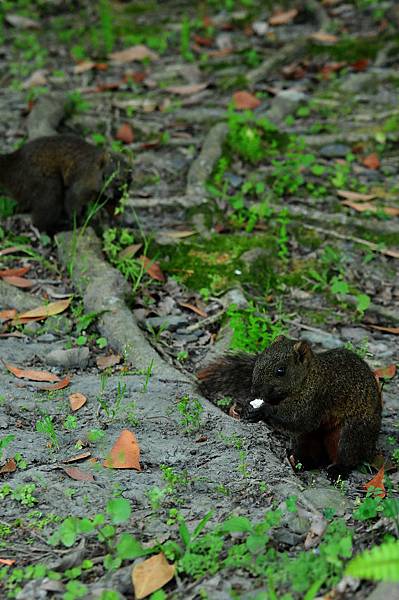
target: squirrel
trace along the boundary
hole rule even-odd
[[[17,203],[18,212],[31,211],[33,223],[39,230],[54,233],[67,223],[72,224],[74,218],[79,219],[88,203],[96,199],[103,187],[103,179],[108,161],[107,153],[75,135],[62,134],[38,138],[28,142],[16,151],[8,154],[0,154],[0,184]]]
[[[270,346],[260,354],[228,354],[197,373],[198,387],[205,396],[212,400],[229,395],[242,406],[241,416],[252,421],[262,420],[290,433],[293,438],[293,457],[305,470],[328,465],[329,475],[333,478],[338,474],[345,474],[362,462],[372,460],[381,423],[382,402],[379,384],[367,363],[350,350],[344,349],[327,350],[316,355],[307,342],[292,340],[279,335]],[[254,409],[250,402],[256,399],[264,402]]]

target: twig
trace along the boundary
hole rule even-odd
[[[224,315],[225,311],[225,309],[224,309],[213,315],[191,325],[186,328],[186,333],[190,333],[207,326],[216,322]]]

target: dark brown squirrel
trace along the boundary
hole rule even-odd
[[[382,406],[380,387],[368,364],[353,352],[346,349],[336,349],[315,354],[307,342],[291,340],[280,335],[266,350],[259,354],[228,354],[197,373],[200,389],[207,398],[214,399],[229,395],[243,406],[242,416],[251,420],[262,420],[291,433],[293,437],[293,453],[296,461],[307,469],[330,464],[333,473],[336,467],[344,473],[362,462],[372,460],[380,427]],[[260,407],[254,409],[249,402],[258,398],[264,401]]]
[[[14,152],[0,155],[0,184],[17,203],[18,212],[31,212],[33,224],[40,230],[53,233],[68,224],[73,224],[74,218],[79,219],[88,203],[96,199],[103,187],[103,179],[108,159],[107,153],[75,135],[62,134],[38,138],[27,143]]]

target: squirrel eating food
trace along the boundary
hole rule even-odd
[[[381,421],[382,402],[379,385],[368,364],[349,349],[336,349],[314,354],[308,342],[291,340],[281,335],[261,354],[228,354],[197,373],[200,391],[211,400],[228,396],[243,405],[242,416],[251,420],[262,420],[290,433],[293,438],[293,453],[297,462],[307,469],[325,465],[350,469],[364,461],[369,461],[373,458]],[[256,409],[250,403],[255,399],[264,400]]]
[[[103,177],[108,159],[107,153],[77,136],[63,134],[38,138],[27,143],[14,152],[0,155],[0,184],[17,203],[18,212],[31,211],[33,224],[40,230],[53,233],[66,224],[72,224],[74,218],[79,219],[88,203],[96,199],[103,186]]]

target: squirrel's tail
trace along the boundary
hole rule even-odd
[[[253,371],[257,355],[244,353],[232,353],[224,356],[197,372],[196,376],[199,381],[198,386],[203,395],[209,399],[214,400],[225,397],[229,397],[236,401],[246,403],[250,400]]]

